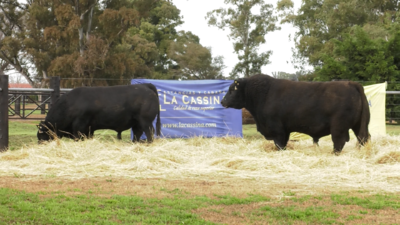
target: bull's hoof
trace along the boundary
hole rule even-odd
[[[337,156],[339,156],[341,153],[341,151],[334,151],[331,153]]]

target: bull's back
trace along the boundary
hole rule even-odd
[[[70,94],[68,101],[70,108],[71,113],[82,113],[82,111],[89,112],[107,111],[116,112],[123,108],[126,110],[135,110],[135,107],[140,107],[140,105],[148,100],[151,95],[152,91],[147,88],[140,85],[132,85],[130,86],[120,86],[104,87],[88,88],[74,89]]]

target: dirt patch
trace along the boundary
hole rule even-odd
[[[62,193],[68,195],[77,195],[90,193],[94,195],[104,196],[121,195],[138,195],[144,197],[163,197],[173,195],[169,193],[173,190],[183,192],[193,196],[206,196],[214,199],[216,195],[224,195],[229,194],[233,196],[243,198],[248,197],[248,194],[257,194],[273,198],[280,199],[285,195],[282,193],[290,191],[294,192],[298,195],[319,194],[329,193],[326,188],[311,187],[299,184],[281,184],[267,183],[262,181],[247,179],[237,179],[229,178],[213,180],[207,178],[172,180],[153,178],[139,179],[108,177],[73,179],[54,177],[32,176],[16,176],[12,177],[1,177],[0,182],[0,187],[16,189],[36,193],[40,192],[46,195],[54,193]],[[334,188],[328,191],[334,191]]]
[[[335,213],[340,216],[334,220],[338,223],[347,224],[400,224],[400,217],[397,209],[387,208],[378,210],[374,209],[366,209],[357,205],[342,205],[333,203],[329,196],[327,196],[319,199],[311,198],[305,201],[297,202],[291,201],[290,199],[281,201],[271,200],[271,202],[264,202],[241,205],[214,205],[209,207],[193,210],[193,213],[198,214],[202,219],[216,223],[235,224],[272,224],[277,223],[277,221],[264,215],[260,214],[260,208],[267,206],[275,208],[283,207],[288,208],[293,207],[299,211],[304,211],[308,208],[314,207]],[[294,224],[309,224],[309,222],[295,220]],[[350,196],[357,196],[356,192]],[[362,197],[362,195],[358,193],[358,197]]]
[[[222,205],[213,206],[205,208],[198,209],[193,211],[193,213],[198,214],[202,219],[216,223],[233,224],[270,224],[269,220],[264,222],[260,221],[256,222],[249,219],[249,214],[257,210],[267,203],[251,203],[253,204],[241,205],[232,205],[228,206]]]

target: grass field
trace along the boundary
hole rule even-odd
[[[241,198],[229,195],[216,195],[212,196],[198,195],[178,189],[169,190],[165,188],[160,188],[155,191],[166,195],[162,198],[148,197],[142,197],[131,193],[123,195],[113,195],[109,197],[99,197],[97,189],[102,187],[93,185],[93,188],[86,193],[68,196],[63,193],[42,192],[38,193],[30,193],[4,188],[0,189],[0,221],[4,223],[53,224],[222,224],[350,224],[378,224],[376,223],[387,224],[400,221],[397,218],[400,206],[399,196],[391,194],[387,195],[365,193],[361,192],[353,193],[344,193],[325,195],[313,195],[298,196],[293,192],[284,193],[281,199],[272,199],[268,197],[259,195],[251,195]]]
[[[97,131],[93,140],[78,142],[64,139],[38,146],[36,135],[36,121],[10,121],[10,151],[0,154],[0,224],[283,224],[400,224],[400,138],[391,135],[400,135],[400,126],[387,126],[388,137],[375,137],[370,145],[357,150],[354,139],[347,143],[340,157],[332,154],[332,142],[328,140],[321,141],[319,148],[313,147],[311,141],[290,142],[286,151],[276,151],[272,142],[264,140],[253,125],[243,125],[244,138],[220,138],[204,139],[200,137],[184,140],[180,139],[170,140],[160,139],[151,144],[142,143],[134,144],[129,142],[130,131],[124,131],[122,141],[116,140],[116,131]]]

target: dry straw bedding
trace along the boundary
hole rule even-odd
[[[357,148],[355,140],[351,140],[345,147],[339,156],[332,154],[332,140],[320,140],[320,147],[314,147],[311,140],[296,142],[290,142],[287,150],[277,151],[272,142],[261,139],[219,138],[204,139],[200,137],[188,139],[157,139],[153,144],[139,143],[130,143],[116,140],[112,141],[105,141],[94,138],[90,140],[76,142],[64,140],[59,140],[41,145],[26,146],[19,150],[0,153],[0,176],[49,176],[66,177],[74,179],[100,177],[157,178],[175,179],[196,178],[215,180],[223,178],[253,179],[270,184],[300,184],[312,187],[332,187],[394,192],[400,191],[400,136],[388,136],[384,137],[374,137],[366,147]]]

